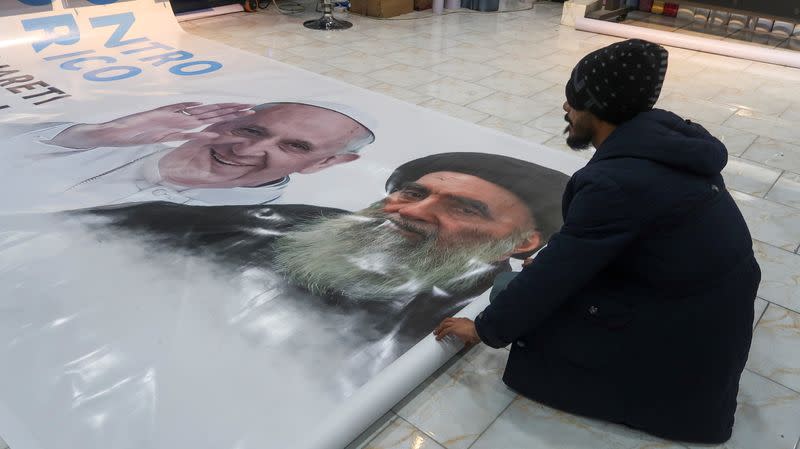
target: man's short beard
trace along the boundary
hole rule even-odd
[[[328,218],[305,224],[277,239],[274,248],[274,267],[291,282],[319,295],[342,295],[355,299],[409,299],[421,293],[433,292],[445,295],[455,295],[473,290],[482,282],[491,282],[490,278],[498,268],[498,262],[529,235],[521,232],[513,236],[499,241],[486,237],[472,236],[467,240],[442,244],[435,233],[423,235],[422,230],[410,223],[394,220],[395,225],[382,210],[383,203],[379,202],[363,211],[334,218]],[[420,232],[421,239],[412,241],[397,231],[397,225]]]
[[[585,150],[589,148],[591,144],[591,138],[587,138],[583,136],[568,136],[566,140],[567,145],[572,149],[576,151],[580,151]]]
[[[591,132],[582,128],[571,121],[570,120],[568,115],[565,115],[565,120],[572,126],[572,134],[569,134],[570,126],[567,126],[564,131],[567,136],[566,142],[569,147],[574,150],[579,151],[588,149],[592,142],[592,137]]]

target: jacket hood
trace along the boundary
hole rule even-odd
[[[646,159],[681,170],[705,176],[718,175],[727,163],[727,150],[723,143],[713,136],[702,126],[683,119],[672,112],[656,109],[638,114],[632,119],[618,126],[596,152],[590,163],[600,160],[625,157]]]

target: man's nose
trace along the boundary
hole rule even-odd
[[[568,113],[569,113],[571,108],[570,107],[568,102],[566,101],[565,101],[562,106],[564,111]]]
[[[405,203],[401,203],[396,206],[392,212],[399,214],[401,218],[430,223],[436,223],[436,209],[435,200],[431,198],[426,198],[420,201]]]
[[[232,152],[237,155],[242,156],[262,156],[267,155],[270,151],[270,149],[274,147],[276,143],[270,139],[241,139],[232,145]]]

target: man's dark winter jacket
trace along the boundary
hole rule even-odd
[[[484,343],[497,348],[512,344],[504,381],[511,387],[530,398],[568,412],[625,424],[661,437],[692,442],[720,443],[731,436],[739,381],[751,343],[754,301],[760,278],[749,231],[720,174],[727,161],[726,147],[701,127],[666,111],[656,110],[643,113],[615,129],[588,164],[574,175],[567,187],[563,203],[564,226],[529,266],[523,270],[475,321],[478,332]]]

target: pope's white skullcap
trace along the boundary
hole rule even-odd
[[[276,105],[290,103],[305,104],[331,110],[348,116],[359,123],[370,131],[373,135],[377,125],[377,121],[369,114],[352,106],[339,103],[323,101],[302,99],[293,99],[291,100],[275,100],[263,103],[255,108],[255,110],[272,105]]]

